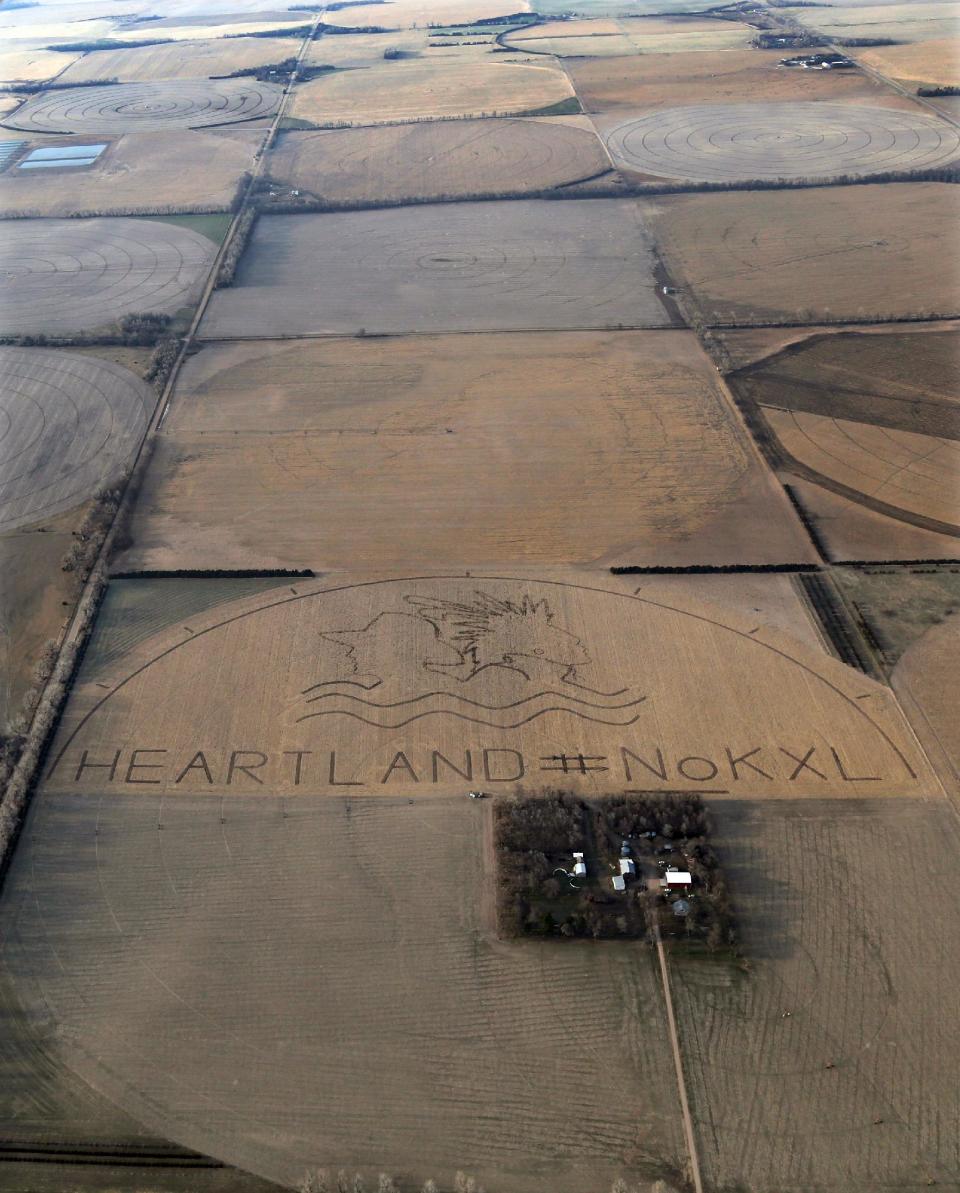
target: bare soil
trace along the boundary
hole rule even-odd
[[[831,560],[893,560],[960,559],[960,538],[926,529],[877,512],[808,480],[787,476],[788,480]]]
[[[124,49],[103,50],[87,53],[64,73],[62,81],[68,83],[112,79],[121,82],[149,82],[180,78],[204,78],[227,75],[236,70],[249,69],[280,62],[295,55],[298,44],[288,38],[216,38]]]
[[[448,1185],[456,1168],[469,1168],[490,1187],[537,1193],[547,1185],[561,1193],[607,1188],[620,1171],[645,1183],[670,1173],[681,1146],[677,1100],[655,972],[647,950],[496,941],[483,927],[482,805],[464,799],[411,801],[398,794],[373,803],[342,795],[280,806],[256,797],[237,800],[223,814],[218,801],[82,798],[41,800],[6,886],[3,906],[4,970],[31,1020],[56,1014],[60,1056],[80,1077],[163,1135],[291,1187],[309,1165],[363,1171],[368,1185],[386,1170],[417,1188],[431,1174]],[[563,1080],[572,1065],[581,1081]]]
[[[500,120],[435,122],[326,132],[286,132],[267,162],[271,177],[332,202],[364,202],[505,192],[538,191],[588,178],[609,170],[610,164],[596,135],[583,116],[553,120]]]
[[[327,334],[473,332],[670,326],[673,319],[658,295],[652,242],[637,205],[629,200],[577,200],[455,203],[326,214],[261,216],[230,288],[215,292],[200,329],[205,339]]]
[[[229,210],[241,175],[252,168],[255,153],[262,140],[262,132],[243,130],[221,131],[168,131],[136,132],[113,138],[92,167],[65,172],[9,169],[0,175],[0,212],[47,216],[94,215],[115,213]],[[50,144],[91,143],[91,137],[51,140]]]
[[[33,527],[0,535],[0,734],[7,729],[9,720],[20,711],[25,693],[31,688],[34,664],[45,644],[58,636],[72,610],[74,593],[70,576],[61,570],[60,562],[73,542],[72,534],[82,519],[83,510],[75,510],[47,520]]]
[[[765,191],[670,197],[643,204],[668,268],[706,321],[750,324],[777,320],[816,323],[829,318],[946,314],[960,310],[960,270],[951,262],[943,262],[941,230],[960,215],[960,198],[948,183],[888,184],[791,191]]]
[[[960,619],[953,613],[941,624],[931,628],[906,650],[893,672],[891,681],[901,703],[929,757],[936,764],[944,785],[955,800],[960,800],[960,726],[956,715],[955,692],[955,679],[960,661]]]
[[[746,49],[755,32],[751,27],[737,22],[690,17],[649,17],[636,19],[555,21],[510,33],[503,38],[503,44],[526,50],[561,57],[616,57],[634,54],[657,54]]]
[[[378,68],[338,71],[297,86],[288,115],[320,125],[351,124],[374,124],[385,121],[523,113],[548,107],[571,97],[572,89],[566,75],[554,65],[537,63],[519,64],[491,60],[456,62],[410,60],[381,63]]]
[[[740,399],[758,405],[784,451],[795,461],[865,500],[947,526],[960,524],[960,506],[953,487],[954,468],[960,463],[960,334],[949,328],[939,331],[827,334],[809,339],[732,376],[729,383]]]
[[[937,85],[956,85],[960,80],[960,38],[953,37],[922,41],[911,45],[897,45],[870,48],[857,52],[863,62],[890,77],[913,82]]]
[[[164,425],[164,442],[138,509],[134,561],[153,567],[255,566],[254,561],[349,570],[502,563],[654,564],[803,562],[813,559],[805,534],[766,470],[689,332],[544,335],[483,336],[211,346],[189,360]],[[577,492],[576,509],[565,497]]]
[[[858,71],[812,72],[780,68],[781,52],[749,49],[714,52],[668,53],[597,59],[567,60],[566,68],[584,108],[592,113],[628,108],[641,112],[651,109],[713,103],[756,103],[802,101],[883,103],[891,95],[888,89]]]
[[[960,1172],[957,1135],[938,1131],[937,1123],[959,1111],[949,1007],[942,994],[960,946],[960,916],[918,876],[950,872],[960,849],[956,814],[945,801],[868,802],[711,804],[716,842],[732,889],[740,934],[750,961],[750,974],[735,978],[700,958],[673,961],[671,975],[701,1163],[707,1187],[757,1190],[814,1188],[911,1190],[956,1183]],[[948,967],[934,978],[922,958],[945,947]]]
[[[901,3],[863,5],[859,4],[799,9],[792,15],[801,24],[832,37],[864,37],[893,40],[897,42],[915,42],[955,37],[957,31],[955,6],[943,0],[928,2],[908,0]]]

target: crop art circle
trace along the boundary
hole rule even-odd
[[[816,103],[793,104],[725,104],[671,108],[621,122],[606,133],[606,143],[617,167],[652,175],[710,182],[819,178],[847,175],[864,176],[890,171],[906,171],[947,165],[960,153],[960,133],[945,121],[905,110]]]
[[[271,115],[276,111],[281,93],[275,86],[250,80],[179,80],[167,82],[106,85],[53,91],[27,103],[5,122],[8,127],[34,132],[82,133],[128,132],[200,127],[234,123]]]
[[[71,354],[34,349],[0,348],[0,527],[3,531],[62,510],[89,496],[101,484],[117,476],[143,432],[154,398],[148,386],[127,370],[111,362]]]
[[[502,577],[437,576],[373,582],[255,597],[185,628],[182,618],[103,668],[94,665],[76,689],[54,751],[47,790],[102,793],[329,794],[450,793],[469,783],[550,785],[577,774],[601,791],[630,786],[771,795],[887,794],[922,789],[928,778],[895,709],[883,704],[881,690],[840,664],[752,624],[739,628],[711,606],[680,609],[651,599],[579,585]],[[703,721],[691,707],[691,675],[711,717]],[[262,665],[265,658],[284,660],[277,669]]]

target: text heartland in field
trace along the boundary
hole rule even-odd
[[[902,776],[883,773],[882,765],[867,773],[853,764],[840,744],[792,743],[691,748],[687,753],[676,753],[657,746],[620,746],[608,755],[579,744],[553,754],[534,756],[513,748],[479,746],[455,752],[412,747],[359,758],[345,750],[288,749],[276,753],[254,748],[177,750],[150,746],[68,752],[58,764],[61,782],[78,789],[156,786],[187,791],[264,790],[266,795],[299,789],[310,792],[428,786],[457,791],[466,783],[523,784],[527,789],[584,782],[603,788],[696,789],[723,793],[747,781],[752,789],[761,780],[772,785],[771,795],[787,784],[790,791],[840,783],[868,783],[917,777],[904,762]]]

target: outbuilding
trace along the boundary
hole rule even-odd
[[[614,890],[618,892],[624,892],[626,888],[625,878],[621,875],[615,875],[612,879],[612,885]]]
[[[668,869],[664,875],[664,881],[669,889],[688,890],[692,885],[692,877],[690,873],[686,871],[672,870]]]
[[[627,877],[634,877],[636,870],[633,860],[627,857],[620,857],[619,862],[621,875]]]

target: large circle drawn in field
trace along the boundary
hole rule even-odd
[[[452,794],[471,781],[496,788],[551,786],[563,776],[588,790],[686,789],[749,795],[895,795],[928,789],[929,773],[885,688],[761,625],[741,626],[707,605],[676,608],[651,599],[576,584],[496,577],[425,577],[355,584],[233,604],[203,622],[183,616],[108,667],[91,666],[74,693],[47,778],[49,790],[105,794],[150,789],[155,793],[278,794]],[[109,643],[108,622],[97,633]]]
[[[281,92],[275,86],[250,80],[179,80],[154,83],[115,84],[52,91],[28,102],[4,122],[6,126],[32,132],[79,133],[96,133],[183,129],[234,123],[272,115],[276,111]]]
[[[955,159],[960,149],[960,135],[956,128],[936,118],[904,110],[818,103],[699,105],[666,109],[619,123],[605,132],[605,142],[618,168],[659,176],[718,182],[763,179],[821,178],[842,175],[864,176],[889,171],[908,171],[945,165]]]
[[[128,313],[173,313],[189,303],[216,249],[212,241],[195,231],[159,220],[105,218],[86,220],[22,220],[0,225],[0,330],[5,334],[67,331],[105,326]]]
[[[4,348],[0,350],[0,530],[6,530],[68,508],[87,498],[101,485],[113,479],[122,468],[144,432],[154,396],[148,386],[129,371],[109,361],[67,353],[34,349]]]

